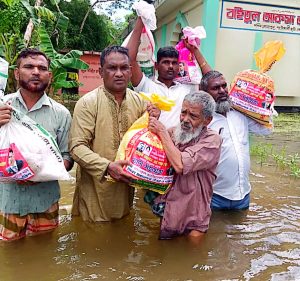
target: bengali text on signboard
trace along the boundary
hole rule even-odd
[[[241,29],[257,31],[261,31],[285,33],[300,35],[300,8],[268,5],[245,2],[222,0],[221,18],[220,25],[221,28]]]

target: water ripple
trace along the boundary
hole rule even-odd
[[[273,266],[279,266],[283,264],[283,261],[275,255],[273,254],[269,254],[267,253],[257,259],[252,260],[250,269],[245,272],[244,275],[243,275],[246,281],[250,280],[257,275],[262,272],[268,269]]]

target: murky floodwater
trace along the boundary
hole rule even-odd
[[[300,180],[290,177],[274,166],[257,165],[254,158],[252,162],[251,180],[253,188],[251,208],[246,212],[217,212],[213,215],[208,233],[200,244],[195,244],[183,237],[168,241],[158,241],[159,221],[142,201],[143,194],[140,190],[136,193],[135,206],[130,216],[117,222],[94,225],[82,222],[80,218],[73,219],[62,210],[61,225],[55,232],[40,236],[27,238],[13,243],[0,243],[0,280],[9,281],[22,280],[26,281],[79,280],[160,280],[164,281],[199,280],[300,280]],[[275,135],[268,140],[274,143],[286,144],[290,152],[300,152],[299,137]],[[71,205],[73,190],[72,184],[63,184],[61,205]]]

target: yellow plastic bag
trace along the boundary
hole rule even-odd
[[[124,136],[122,140],[117,153],[116,160],[129,160],[130,165],[123,168],[126,173],[135,179],[130,185],[134,187],[138,187],[148,189],[162,194],[166,192],[173,182],[173,170],[167,158],[159,137],[148,130],[149,115],[146,111],[129,129]],[[174,101],[163,98],[156,94],[150,96],[140,93],[142,97],[149,101],[161,110],[168,111],[175,105]]]
[[[231,98],[234,108],[250,117],[266,127],[271,128],[272,126],[272,115],[274,110],[275,92],[273,79],[264,72],[270,70],[271,66],[283,56],[285,52],[285,49],[281,41],[269,41],[257,52],[254,55],[259,71],[251,70],[245,70],[240,72],[234,77],[229,94]]]
[[[263,47],[263,48],[258,51],[254,54],[255,61],[260,73],[264,73],[270,70],[270,69],[274,63],[282,58],[285,53],[285,49],[282,41],[275,40],[277,41],[268,41]]]

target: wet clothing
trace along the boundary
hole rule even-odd
[[[58,203],[54,203],[50,208],[42,213],[32,213],[22,216],[15,214],[5,214],[0,211],[0,240],[9,241],[15,240],[23,238],[28,235],[30,236],[35,234],[49,231],[54,229],[58,226],[59,220],[59,210]]]
[[[217,113],[214,114],[213,119],[208,126],[210,128],[214,130],[220,134],[222,138],[222,144],[220,160],[216,171],[217,177],[216,181],[214,183],[213,188],[214,194],[216,194],[230,200],[242,200],[246,195],[250,193],[251,188],[249,180],[250,165],[249,142],[249,132],[260,135],[267,135],[271,133],[272,129],[267,128],[258,123],[235,110],[232,110],[227,113],[227,117]],[[220,208],[220,206],[214,206],[212,203],[212,207]]]
[[[183,234],[188,233],[192,230],[196,230],[202,232],[206,232],[208,228],[211,215],[211,211],[210,206],[212,194],[212,185],[216,177],[215,172],[219,160],[221,145],[221,138],[217,133],[209,129],[204,128],[199,137],[184,145],[177,145],[177,148],[181,151],[181,155],[183,164],[183,174],[176,174],[174,184],[167,193],[158,197],[154,201],[154,205],[165,201],[164,214],[161,222],[160,239],[166,239]]]
[[[116,155],[121,139],[129,128],[146,110],[146,102],[136,93],[128,89],[120,107],[113,95],[112,96],[104,87],[100,87],[83,96],[77,103],[74,111],[69,143],[70,151],[75,161],[79,164],[77,169],[76,178],[76,187],[73,202],[73,207],[72,214],[81,216],[83,220],[93,222],[110,221],[114,219],[119,219],[128,214],[132,205],[133,201],[134,188],[130,187],[126,184],[121,182],[112,182],[106,181],[106,177],[107,168],[110,162],[115,160]]]
[[[179,123],[180,119],[180,115],[183,101],[186,95],[190,93],[193,89],[197,89],[195,85],[182,84],[174,81],[174,85],[169,88],[163,83],[157,80],[158,79],[152,80],[144,75],[138,86],[133,89],[138,92],[143,92],[151,94],[152,93],[156,93],[161,96],[175,101],[175,106],[172,107],[171,111],[162,111],[158,121],[162,122],[167,129],[174,127]]]
[[[48,182],[42,182],[31,185],[29,182],[21,185],[15,182],[11,183],[0,183],[0,212],[8,214],[18,214],[21,216],[34,213],[41,213],[50,208],[50,206],[58,201],[60,197],[60,191],[58,181],[52,181]],[[4,96],[5,101],[11,100],[12,106],[20,111],[41,125],[53,136],[56,141],[64,159],[73,162],[68,151],[68,134],[71,123],[71,116],[69,111],[62,105],[58,103],[44,94],[34,106],[29,110],[28,110],[24,101],[19,91],[16,93]]]
[[[165,208],[166,202],[157,202],[159,203],[154,203],[150,205],[151,207],[151,209],[153,213],[154,214],[160,217],[163,217]]]
[[[249,208],[250,200],[250,193],[248,193],[243,199],[239,200],[230,200],[223,197],[219,195],[215,194],[214,193],[211,202],[211,206],[213,206],[213,210],[245,210]]]

